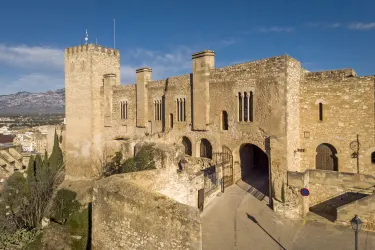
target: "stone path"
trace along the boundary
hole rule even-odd
[[[233,185],[225,190],[225,192],[219,196],[207,206],[201,215],[202,221],[203,250],[237,250],[260,249],[264,250],[283,249],[305,249],[350,250],[354,249],[354,234],[352,229],[340,226],[310,221],[284,219],[272,211],[265,202],[260,201],[236,185]],[[365,250],[375,249],[375,233],[367,232],[362,231],[359,236],[360,243],[358,249]]]

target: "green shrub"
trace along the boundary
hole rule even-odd
[[[70,215],[79,210],[80,206],[79,202],[76,199],[76,193],[70,190],[64,189],[60,189],[57,193],[54,200],[53,209],[54,213],[53,214],[52,219],[59,223],[64,224],[67,220]]]
[[[126,173],[146,170],[155,169],[155,160],[154,162],[155,153],[157,152],[153,145],[146,145],[141,147],[139,151],[135,156],[129,158],[123,162],[123,156],[121,152],[116,152],[114,156],[110,162],[105,165],[104,176],[109,176],[115,174]]]
[[[89,233],[89,215],[87,207],[86,209],[85,209],[81,211],[77,211],[70,216],[66,222],[66,225],[71,236],[81,236],[82,238],[78,240],[76,239],[75,238],[72,247],[72,249],[78,250],[82,250],[86,249]]]
[[[26,229],[20,229],[12,233],[5,231],[0,231],[0,249],[17,249],[22,248],[26,246],[30,243],[36,240],[41,231],[37,229],[28,230]]]
[[[154,169],[155,169],[155,165],[154,156],[155,149],[154,149],[153,145],[144,145],[136,155],[134,160],[135,160],[137,172],[138,171]]]

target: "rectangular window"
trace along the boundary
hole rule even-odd
[[[319,103],[319,120],[322,121],[323,121],[323,104],[321,103]]]

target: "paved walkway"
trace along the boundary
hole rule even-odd
[[[276,214],[268,207],[266,203],[257,199],[236,185],[233,185],[225,190],[225,193],[219,196],[207,206],[201,215],[202,221],[203,250],[244,250],[252,249],[256,250],[291,249],[344,250],[354,250],[354,234],[352,229],[340,226],[309,221],[305,222],[302,220],[288,220]],[[365,250],[375,249],[375,233],[365,232],[361,232],[359,236],[360,243],[358,249]]]

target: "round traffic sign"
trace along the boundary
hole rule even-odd
[[[307,188],[302,188],[300,191],[301,195],[304,196],[309,196],[310,192],[309,191]]]

